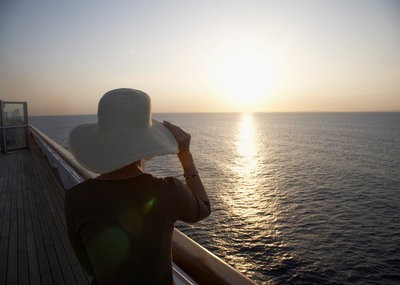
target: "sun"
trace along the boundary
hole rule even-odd
[[[266,55],[259,52],[249,51],[238,51],[223,55],[217,67],[217,84],[220,91],[225,97],[237,110],[244,111],[252,111],[260,109],[260,104],[264,103],[266,98],[272,93],[276,86],[277,69],[272,59],[268,59]]]

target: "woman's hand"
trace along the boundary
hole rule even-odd
[[[183,170],[186,178],[186,184],[187,186],[197,198],[201,201],[204,206],[201,208],[203,209],[201,218],[204,218],[210,214],[211,212],[209,204],[209,199],[201,180],[199,174],[197,170],[191,153],[189,149],[190,147],[191,135],[183,130],[179,127],[170,123],[171,122],[163,121],[164,126],[168,128],[174,136],[178,144],[179,154],[178,152],[178,157],[182,165]]]
[[[179,127],[167,121],[163,121],[164,126],[169,129],[174,136],[178,144],[178,148],[180,153],[187,151],[189,151],[190,145],[191,135],[188,133],[184,131]]]

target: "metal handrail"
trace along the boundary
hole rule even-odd
[[[179,267],[199,284],[241,284],[245,285],[250,284],[256,284],[256,283],[216,256],[177,229],[175,227],[173,234],[172,248],[173,260]],[[46,143],[84,179],[88,179],[96,177],[98,174],[90,171],[83,167],[73,156],[68,150],[58,144],[34,126],[30,125],[30,130]]]

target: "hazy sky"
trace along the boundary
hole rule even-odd
[[[400,110],[400,1],[367,0],[319,1],[135,1],[64,1],[0,0],[0,99],[28,101],[29,114],[80,114],[96,112],[98,100],[106,91],[121,87],[141,89],[152,97],[153,112],[304,111],[377,111]]]

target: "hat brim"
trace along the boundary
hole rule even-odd
[[[97,123],[84,124],[78,126],[71,131],[69,138],[69,144],[72,151],[77,160],[85,167],[93,172],[102,173],[106,173],[120,168],[140,159],[149,158],[162,155],[178,153],[178,145],[172,133],[160,122],[153,119],[151,127],[133,132],[118,133],[101,130]]]

